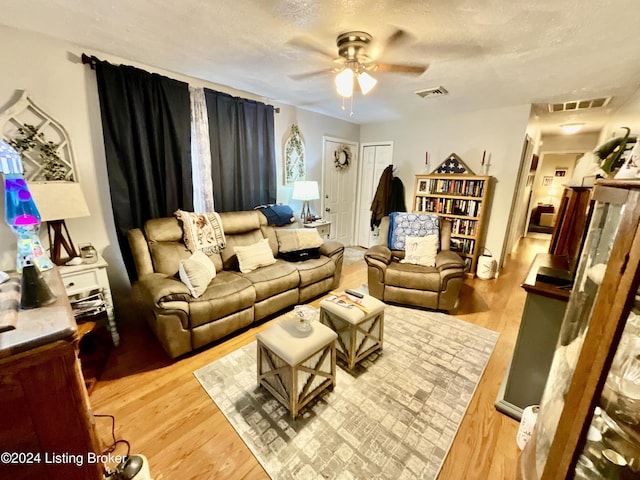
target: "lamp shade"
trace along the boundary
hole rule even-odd
[[[42,221],[60,220],[88,216],[90,213],[79,183],[71,182],[56,181],[54,182],[37,182],[29,183],[29,189],[40,214]]]
[[[319,194],[318,181],[296,181],[293,188],[292,197],[293,200],[301,200],[306,201],[318,199],[320,198]]]

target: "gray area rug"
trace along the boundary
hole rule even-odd
[[[288,411],[263,388],[256,385],[256,342],[251,343],[193,373],[268,473],[274,479],[436,479],[497,340],[499,334],[445,314],[387,305],[385,313],[384,350],[367,358],[351,372],[338,368],[335,389],[325,393],[305,408],[295,421],[291,420]]]

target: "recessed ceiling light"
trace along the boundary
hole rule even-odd
[[[564,134],[574,134],[581,130],[584,125],[584,123],[572,123],[568,124],[564,124],[560,126]]]

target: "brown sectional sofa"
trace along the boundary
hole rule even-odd
[[[175,358],[210,343],[295,304],[302,303],[336,288],[339,284],[342,267],[344,246],[338,242],[326,240],[320,248],[320,258],[296,262],[288,262],[278,258],[277,227],[267,225],[266,217],[258,211],[219,213],[227,244],[221,253],[208,256],[214,263],[217,273],[203,294],[197,298],[192,297],[188,288],[177,276],[180,260],[188,258],[191,254],[184,245],[182,227],[175,217],[148,220],[143,229],[134,229],[128,232],[129,242],[133,253],[138,279],[133,286],[134,299],[169,356]],[[246,273],[240,273],[233,247],[251,245],[267,237],[277,263]]]

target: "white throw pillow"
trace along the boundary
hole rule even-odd
[[[246,246],[235,246],[234,249],[238,259],[240,271],[243,273],[248,273],[260,267],[274,264],[276,260],[273,255],[268,239],[264,239],[254,244]]]
[[[192,296],[196,298],[202,295],[211,281],[216,275],[216,269],[214,264],[206,254],[199,250],[197,250],[188,258],[179,262],[179,275],[180,279],[189,289]]]
[[[292,252],[312,248],[318,248],[324,244],[323,240],[315,228],[301,228],[299,229],[276,229],[276,234],[278,242],[278,248],[279,252],[284,253]]]
[[[405,240],[405,257],[400,263],[408,263],[425,266],[435,266],[435,261],[439,246],[439,235],[433,234],[420,237],[407,236]]]

